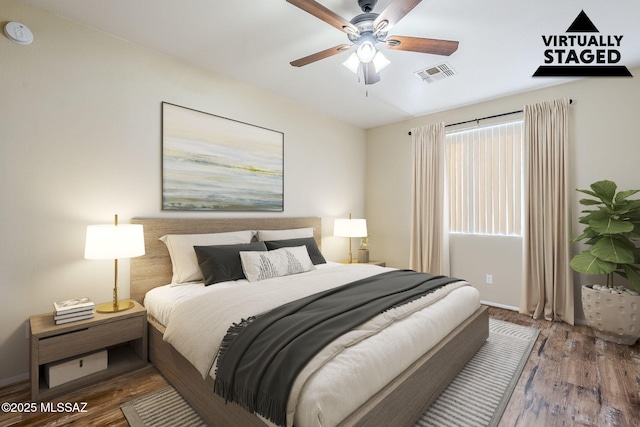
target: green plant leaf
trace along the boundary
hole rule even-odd
[[[594,197],[600,197],[597,194],[590,190],[582,190],[578,188],[576,188],[576,191],[578,191],[582,193],[587,194]]]
[[[586,251],[573,257],[570,263],[570,267],[575,271],[586,274],[609,274],[616,270],[617,264],[601,260],[593,255],[588,251]]]
[[[602,201],[589,199],[581,199],[580,198],[579,203],[586,206],[594,205],[598,205],[602,203]]]
[[[576,242],[585,239],[590,239],[599,235],[591,229],[587,227],[583,232],[582,234],[576,237],[570,239],[570,242]]]
[[[590,246],[594,245],[602,236],[598,234],[598,235],[595,236],[586,241],[585,244],[589,245]]]
[[[611,211],[614,215],[618,215],[620,218],[631,217],[640,213],[640,200],[632,200],[628,201],[624,201],[620,203],[615,204],[613,209]]]
[[[612,181],[607,180],[603,180],[594,183],[590,186],[593,191],[602,201],[608,205],[612,205],[617,189],[617,185]]]
[[[619,264],[633,264],[635,260],[634,252],[635,246],[624,239],[617,238],[613,236],[603,236],[600,240],[592,246],[589,252],[594,256],[601,260]]]
[[[631,232],[634,228],[634,224],[629,221],[618,220],[611,218],[607,219],[597,219],[589,221],[589,226],[595,231],[599,233],[608,235],[615,234],[626,233]]]
[[[632,265],[624,265],[623,268],[624,268],[625,276],[631,283],[634,288],[640,293],[640,269]]]
[[[635,220],[640,221],[640,200],[629,200],[624,203],[625,212],[622,215],[623,218],[627,218]]]
[[[585,211],[583,212],[587,214],[580,217],[579,220],[580,223],[588,224],[590,220],[607,219],[611,216],[608,213],[603,210],[597,210],[595,211]]]
[[[640,192],[640,190],[628,190],[626,191],[622,191],[617,194],[615,198],[615,203],[619,203],[625,200],[632,195],[637,193]]]

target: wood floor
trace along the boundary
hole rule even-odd
[[[640,343],[627,347],[597,339],[589,327],[582,325],[571,326],[563,323],[535,320],[511,311],[491,308],[490,317],[540,329],[540,334],[498,427],[525,426],[605,426],[640,427]]]
[[[613,344],[595,338],[588,327],[534,320],[514,312],[491,307],[490,317],[540,329],[540,335],[501,420],[499,427],[603,426],[640,427],[640,343],[630,347]],[[152,365],[134,373],[125,375],[64,396],[53,402],[87,402],[86,412],[66,414],[50,413],[30,415],[0,413],[0,426],[128,426],[120,408],[121,404],[164,387],[168,384]],[[27,381],[0,390],[0,402],[29,402],[29,385]]]

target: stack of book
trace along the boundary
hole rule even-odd
[[[82,320],[89,319],[94,317],[94,307],[95,305],[88,297],[73,299],[58,302],[54,302],[54,320],[57,325]]]

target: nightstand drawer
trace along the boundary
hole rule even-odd
[[[142,337],[144,333],[144,317],[140,316],[136,316],[128,319],[124,319],[93,326],[89,325],[84,329],[40,339],[38,344],[39,346],[39,353],[38,364],[43,364],[99,349],[104,348],[127,341],[137,339]]]
[[[30,317],[30,377],[32,401],[44,401],[68,392],[144,367],[148,362],[146,310],[141,304],[134,302],[133,308],[113,313],[104,313],[96,312],[93,318],[76,322],[56,325],[52,313],[45,313]],[[52,362],[55,364],[73,359],[83,358],[85,354],[97,350],[107,350],[107,367],[50,388],[43,375],[48,371],[46,365]]]

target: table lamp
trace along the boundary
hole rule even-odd
[[[365,219],[352,219],[351,214],[349,214],[349,219],[335,219],[334,226],[334,236],[343,237],[349,237],[349,247],[348,262],[352,264],[352,238],[361,237],[367,237],[367,228]]]
[[[127,310],[133,307],[134,303],[128,300],[122,301],[118,301],[118,259],[137,257],[145,254],[143,226],[140,224],[130,224],[118,225],[118,216],[115,214],[115,220],[113,225],[109,224],[105,225],[91,225],[87,227],[85,251],[84,259],[114,259],[115,263],[115,274],[112,303],[101,304],[96,307],[96,311],[102,313],[109,313]]]

